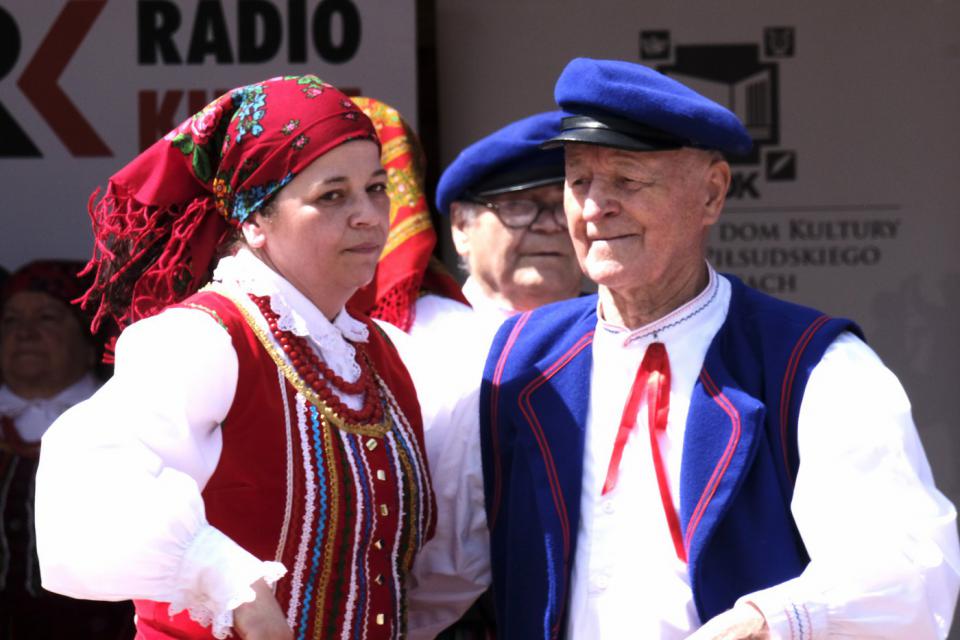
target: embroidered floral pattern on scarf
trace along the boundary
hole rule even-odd
[[[310,163],[334,147],[356,138],[379,141],[371,121],[343,94],[315,76],[283,76],[235,89],[220,97],[174,129],[111,178],[101,200],[94,202],[100,190],[92,196],[90,210],[94,227],[95,251],[86,271],[95,273],[95,283],[83,298],[84,305],[95,306],[94,326],[111,317],[120,328],[182,299],[199,288],[208,277],[212,258],[230,230],[264,207],[272,196]]]
[[[424,293],[435,293],[467,304],[460,291],[460,287],[439,261],[430,259],[437,239],[425,196],[424,179],[424,154],[416,135],[395,109],[382,102],[367,97],[354,97],[354,101],[373,122],[381,143],[381,161],[388,174],[388,192],[391,202],[389,235],[373,281],[358,292],[351,301],[351,305],[378,319],[384,320],[408,332],[414,321],[416,300]]]

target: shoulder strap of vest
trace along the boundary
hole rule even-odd
[[[167,308],[184,308],[203,312],[220,325],[230,336],[235,350],[238,356],[251,355],[256,352],[256,341],[249,334],[247,322],[233,301],[212,289],[205,288],[182,301]]]
[[[791,499],[799,464],[797,423],[805,388],[810,374],[832,342],[845,330],[862,337],[862,332],[856,324],[844,318],[833,318],[817,310],[771,297],[749,288],[736,277],[725,274],[732,287],[730,315],[722,330],[727,336],[728,360],[744,360],[761,371],[758,377],[745,370],[741,370],[742,384],[752,380],[745,388],[766,404],[769,436],[774,439],[782,465],[786,498]],[[754,354],[743,359],[730,351],[749,350]]]

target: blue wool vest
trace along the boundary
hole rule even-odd
[[[730,608],[738,597],[798,576],[809,560],[789,509],[798,465],[796,422],[809,373],[835,338],[845,331],[861,332],[851,321],[829,318],[815,310],[784,302],[750,289],[735,277],[725,276],[732,282],[729,315],[710,345],[692,397],[685,433],[680,486],[680,517],[694,602],[702,622]],[[593,295],[552,305],[509,319],[499,331],[487,361],[481,393],[481,439],[488,524],[490,528],[494,594],[500,639],[563,638],[579,515],[583,459],[597,299]]]

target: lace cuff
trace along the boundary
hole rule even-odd
[[[754,605],[765,617],[770,633],[771,640],[824,640],[827,636],[827,611],[824,605],[802,595],[805,590],[800,588],[799,578],[741,597],[736,604],[748,602]]]
[[[186,609],[193,620],[204,626],[210,626],[215,637],[221,639],[229,637],[233,623],[233,610],[243,604],[254,600],[255,593],[250,585],[262,578],[271,586],[287,572],[282,563],[259,560],[212,526],[207,525],[202,528],[194,539],[183,558],[177,583],[180,587],[171,599],[169,610],[171,616]]]

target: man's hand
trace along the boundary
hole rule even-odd
[[[748,603],[737,606],[711,619],[696,632],[689,636],[687,640],[769,640],[770,636],[766,621],[759,609]]]
[[[234,610],[234,630],[242,640],[292,640],[293,634],[279,605],[271,589],[265,581],[261,579],[251,585],[256,594],[255,600],[241,605]]]

